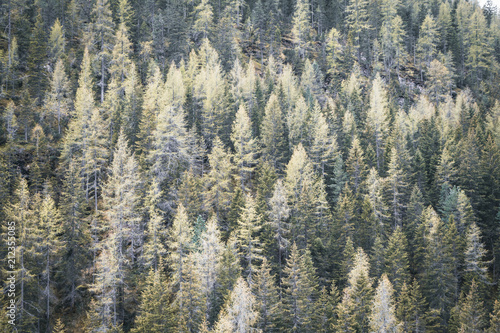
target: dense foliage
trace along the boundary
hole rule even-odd
[[[16,317],[14,327],[3,314],[0,318],[1,332],[105,332],[500,332],[500,88],[500,15],[490,1],[481,8],[475,0],[205,0],[183,1],[145,0],[4,0],[0,5],[0,220],[2,224],[2,282],[9,276],[7,242],[11,223],[16,223]],[[10,301],[6,293],[0,299],[3,310]]]

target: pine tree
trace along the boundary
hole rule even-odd
[[[161,269],[158,270],[150,269],[146,278],[144,289],[142,291],[142,299],[139,307],[139,311],[134,327],[130,332],[137,333],[147,333],[145,332],[158,333],[163,332],[169,327],[172,314],[169,308],[169,301],[170,295],[168,283]]]
[[[355,194],[357,194],[364,179],[366,171],[366,165],[364,159],[364,153],[362,148],[361,148],[359,139],[355,136],[352,141],[352,145],[349,151],[348,157],[346,161],[346,170],[349,175],[349,184],[353,189]]]
[[[466,64],[471,70],[471,79],[475,82],[477,87],[479,84],[479,80],[483,77],[485,70],[489,65],[490,61],[490,55],[491,49],[489,41],[489,37],[487,34],[486,20],[480,8],[476,7],[469,21],[468,30],[466,37],[469,44],[469,50]]]
[[[490,324],[489,328],[488,333],[494,333],[499,331],[500,327],[500,302],[497,300],[495,300],[493,312],[490,315]]]
[[[145,232],[144,233],[144,241],[142,257],[140,259],[146,268],[153,268],[155,271],[159,269],[161,258],[164,258],[167,252],[164,244],[167,237],[167,231],[163,223],[163,216],[162,212],[158,206],[161,196],[161,192],[157,183],[153,181],[148,190],[146,198],[146,204],[148,216],[148,220]]]
[[[233,124],[233,130],[231,135],[231,139],[235,148],[236,155],[234,155],[236,167],[238,168],[241,188],[245,191],[248,186],[256,163],[255,158],[256,158],[257,148],[255,140],[252,136],[250,119],[243,105],[241,105],[236,114],[236,118]]]
[[[168,258],[168,262],[172,273],[172,282],[175,287],[174,290],[178,290],[184,279],[185,265],[186,261],[191,249],[191,242],[193,238],[193,229],[191,224],[188,220],[187,214],[183,205],[181,203],[177,209],[177,211],[172,226],[169,230],[168,240],[168,248],[170,253]]]
[[[424,213],[423,220],[423,228],[425,228],[424,244],[425,248],[424,267],[423,279],[425,288],[425,295],[430,307],[438,311],[441,316],[445,316],[449,309],[455,295],[456,286],[457,282],[454,273],[454,260],[449,242],[451,240],[445,238],[446,229],[444,224],[433,209],[429,206]]]
[[[390,207],[394,224],[394,229],[398,226],[402,226],[403,210],[404,212],[405,193],[407,186],[407,181],[402,156],[397,152],[396,148],[393,147],[391,151],[388,174],[388,178]]]
[[[47,63],[47,39],[40,7],[38,7],[35,24],[32,30],[29,42],[28,63],[28,67],[30,75],[29,82],[30,91],[32,92],[32,96],[35,96],[38,102],[41,102],[44,90],[47,82],[45,73],[46,71],[45,67]]]
[[[13,141],[14,140],[16,136],[15,135],[19,127],[15,113],[16,107],[15,103],[13,101],[9,101],[7,105],[6,109],[4,112],[3,118],[5,125],[7,133],[7,137],[9,141]]]
[[[285,186],[287,190],[288,199],[290,210],[290,218],[292,238],[302,249],[311,239],[315,239],[315,235],[319,237],[324,236],[321,232],[328,229],[328,225],[329,213],[326,204],[326,193],[322,177],[318,178],[314,173],[313,166],[307,155],[303,147],[300,143],[295,149],[293,154],[286,168]],[[308,220],[308,225],[305,224]]]
[[[393,302],[393,290],[392,285],[385,273],[379,280],[379,284],[375,292],[370,319],[370,327],[372,332],[398,332],[398,326],[395,314],[395,308]]]
[[[283,324],[285,332],[301,332],[308,331],[312,325],[312,320],[313,310],[310,305],[316,292],[317,283],[314,274],[307,266],[310,259],[308,251],[301,255],[295,243],[291,247],[290,254],[284,272],[285,277],[282,283],[284,287],[282,299],[283,305],[282,313],[281,317],[284,322]]]
[[[211,32],[213,16],[213,9],[208,0],[201,0],[199,4],[195,7],[196,15],[196,19],[193,26],[195,31],[195,39],[198,39],[200,34],[202,34],[202,37],[206,39]]]

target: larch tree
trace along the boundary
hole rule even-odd
[[[114,23],[112,17],[112,12],[108,0],[96,0],[93,9],[94,18],[92,27],[93,29],[93,38],[96,50],[96,59],[99,63],[99,81],[98,85],[100,89],[100,102],[103,103],[105,94],[105,87],[107,84],[107,77],[110,58],[114,42]]]
[[[393,147],[391,151],[388,174],[387,180],[388,188],[388,196],[393,223],[395,228],[402,225],[403,214],[405,206],[404,204],[405,200],[405,193],[408,185],[407,184],[406,174],[404,171],[403,166],[402,156],[398,154],[396,148]]]
[[[485,73],[485,69],[488,67],[491,60],[490,55],[491,49],[486,20],[480,8],[477,6],[469,21],[469,28],[466,36],[469,46],[468,54],[466,62],[467,66],[471,69],[471,78],[477,85]]]
[[[377,169],[380,171],[383,165],[384,148],[387,142],[387,136],[389,129],[389,120],[388,118],[389,114],[387,96],[387,94],[381,78],[378,74],[372,83],[372,87],[370,95],[370,107],[367,114],[367,122],[371,129],[376,149],[376,153]]]
[[[370,317],[370,324],[371,332],[386,333],[392,332],[397,333],[399,330],[395,314],[395,308],[393,296],[394,291],[392,285],[385,273],[379,280],[379,282],[375,292],[372,307],[372,311]]]
[[[70,114],[71,108],[70,89],[68,80],[64,68],[63,60],[59,58],[55,64],[55,66],[50,83],[50,90],[46,96],[45,103],[45,107],[49,115],[57,119],[58,134],[61,135],[61,121]]]
[[[197,259],[197,266],[200,273],[201,281],[201,290],[204,295],[206,303],[205,305],[206,319],[208,320],[213,307],[215,306],[214,301],[214,296],[220,267],[223,248],[223,244],[221,240],[220,230],[218,229],[216,217],[212,216],[207,222],[206,229],[201,235],[201,251]]]
[[[250,332],[254,329],[258,317],[258,313],[256,309],[256,301],[246,281],[240,277],[237,280],[233,289],[226,302],[224,309],[221,311],[219,319],[214,328],[214,332],[218,333],[233,332],[241,333]]]
[[[346,8],[346,16],[348,28],[353,37],[359,64],[362,64],[362,55],[365,55],[366,45],[368,33],[371,29],[369,21],[368,6],[369,8],[369,1],[365,0],[350,0]]]
[[[355,136],[352,141],[352,145],[349,151],[348,157],[346,161],[346,170],[349,176],[349,186],[353,188],[354,194],[358,194],[361,185],[365,178],[366,174],[366,167],[363,149],[362,148],[359,139]]]
[[[292,34],[297,54],[303,59],[305,57],[308,47],[309,39],[309,35],[312,28],[311,23],[310,5],[308,0],[298,0],[295,5],[295,8],[292,20]]]
[[[218,221],[221,221],[224,213],[231,197],[232,187],[232,176],[234,167],[231,160],[231,155],[227,152],[219,138],[217,136],[214,140],[212,150],[208,157],[210,166],[210,170],[206,175],[206,189],[204,193],[204,201],[207,209],[211,209],[216,213]]]
[[[240,185],[243,191],[246,191],[250,184],[250,180],[256,163],[257,144],[252,134],[251,121],[245,108],[242,104],[238,110],[233,126],[231,137],[231,139],[235,149],[235,153],[234,157],[236,166],[239,175]]]
[[[489,284],[488,269],[488,263],[485,259],[487,252],[484,245],[481,241],[481,232],[476,223],[472,223],[468,228],[466,235],[466,244],[464,258],[464,270],[465,278],[470,281],[475,280],[476,282],[476,287],[486,284]]]
[[[121,132],[113,156],[113,160],[109,169],[109,178],[104,186],[103,197],[103,204],[105,208],[105,214],[109,222],[113,240],[113,247],[117,253],[117,258],[119,269],[124,269],[125,263],[129,262],[132,264],[137,261],[137,254],[142,251],[143,240],[142,227],[140,224],[139,207],[139,192],[142,184],[138,168],[138,164],[133,153],[131,152],[123,132]]]
[[[435,57],[437,52],[437,46],[439,34],[437,27],[432,15],[428,14],[425,18],[420,29],[420,32],[416,47],[420,63],[420,69],[422,74],[422,63],[428,68]]]
[[[276,240],[278,249],[278,261],[279,281],[282,281],[282,263],[284,259],[284,252],[288,249],[290,242],[289,238],[290,228],[288,221],[290,213],[290,209],[287,202],[287,196],[286,189],[281,179],[279,179],[276,183],[274,190],[273,195],[269,201],[270,211],[269,210],[270,223],[274,233],[274,239]]]
[[[53,67],[59,59],[64,56],[65,48],[65,40],[64,31],[62,26],[58,18],[57,18],[51,28],[48,43],[48,54],[50,63]]]

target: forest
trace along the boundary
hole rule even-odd
[[[1,0],[0,5],[0,220],[1,332],[94,333],[154,333],[165,332],[206,333],[304,332],[385,333],[500,333],[500,13],[492,1],[453,0]]]

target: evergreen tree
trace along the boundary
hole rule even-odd
[[[271,272],[271,268],[266,258],[264,258],[262,262],[261,266],[255,275],[254,282],[252,285],[252,289],[256,302],[256,310],[258,314],[258,318],[256,322],[255,327],[263,332],[270,332],[275,329],[278,321],[279,309],[279,296],[278,291],[275,285],[275,279]]]
[[[366,40],[368,33],[371,29],[369,21],[369,16],[368,12],[369,2],[366,0],[350,0],[346,8],[346,18],[348,27],[354,41],[355,46],[359,64],[362,64],[361,56],[366,55],[365,51],[367,50],[366,45],[367,40]]]
[[[261,137],[262,153],[264,158],[272,163],[275,168],[281,169],[288,154],[288,145],[286,141],[285,128],[283,121],[283,114],[277,95],[272,93],[267,103],[263,120],[261,126]]]
[[[483,303],[480,298],[478,288],[474,280],[473,279],[470,290],[465,299],[461,302],[459,316],[459,332],[482,332],[485,326],[486,322]]]
[[[397,302],[396,315],[399,322],[400,320],[401,329],[405,332],[424,332],[426,324],[424,312],[425,306],[424,299],[420,291],[420,286],[415,278],[410,286],[404,282]]]
[[[242,267],[247,274],[247,279],[250,286],[253,284],[252,278],[252,274],[255,270],[255,266],[261,259],[262,246],[258,235],[262,227],[261,217],[257,215],[255,201],[249,194],[245,199],[245,205],[238,221],[238,227],[236,236],[241,260],[242,260]]]
[[[142,298],[141,303],[139,306],[139,313],[135,321],[134,327],[130,332],[137,333],[143,333],[147,332],[158,333],[163,332],[169,327],[172,315],[169,308],[169,300],[170,296],[168,283],[161,269],[159,270],[150,269],[146,279],[144,288],[142,291]]]
[[[388,277],[393,283],[396,294],[396,296],[400,294],[403,284],[409,281],[409,264],[407,250],[407,241],[405,236],[400,227],[397,227],[392,234],[389,239],[386,252],[386,272]]]
[[[359,247],[355,256],[353,266],[348,276],[348,282],[347,286],[344,290],[342,300],[337,309],[337,313],[338,319],[336,327],[336,331],[341,332],[368,332],[369,328],[369,319],[373,294],[371,278],[369,276],[369,263],[368,256]]]
[[[295,243],[291,247],[289,259],[288,257],[287,264],[284,270],[285,276],[283,282],[284,289],[282,299],[283,304],[282,313],[283,327],[286,332],[302,332],[309,331],[311,326],[313,325],[312,320],[313,310],[310,305],[316,292],[317,283],[314,276],[307,265],[310,260],[308,251],[301,255]]]

